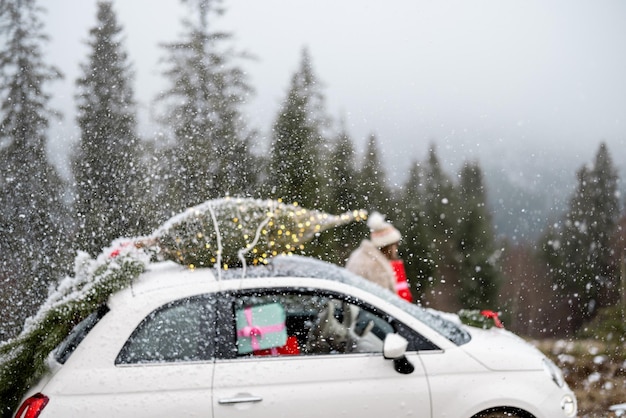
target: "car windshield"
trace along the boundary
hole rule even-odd
[[[277,256],[266,266],[259,266],[246,269],[245,277],[310,277],[337,281],[357,287],[375,295],[410,314],[445,337],[456,345],[462,345],[470,341],[471,335],[456,324],[446,319],[434,312],[412,303],[403,300],[393,293],[339,266],[312,258],[300,256]],[[241,278],[242,270],[229,270],[225,275],[222,271],[222,278]]]

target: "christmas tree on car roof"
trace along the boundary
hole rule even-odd
[[[280,201],[226,198],[208,202],[190,209],[172,218],[156,231],[153,240],[148,239],[147,244],[152,247],[155,243],[161,256],[191,267],[214,266],[225,268],[250,264],[255,265],[267,263],[269,258],[281,254],[291,254],[305,251],[305,244],[309,242],[318,234],[326,230],[355,221],[360,221],[366,217],[366,213],[362,211],[347,212],[340,215],[331,215],[324,212],[302,208],[297,203],[285,204]]]

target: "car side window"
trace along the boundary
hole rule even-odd
[[[120,352],[116,360],[116,364],[157,363],[182,362],[210,360],[213,356],[214,338],[214,310],[209,298],[190,298],[168,304],[153,312],[145,318],[133,333]]]
[[[279,292],[237,295],[234,302],[236,349],[238,356],[282,356],[361,353],[373,353],[382,352],[382,345],[386,334],[395,332],[393,325],[384,317],[348,298],[337,295],[322,295],[318,292],[291,290]]]

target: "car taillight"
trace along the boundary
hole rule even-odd
[[[50,398],[40,393],[38,393],[25,400],[20,407],[16,415],[16,418],[37,418],[40,414],[48,402]]]

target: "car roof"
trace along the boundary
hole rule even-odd
[[[150,263],[145,272],[141,274],[131,287],[125,290],[137,296],[162,290],[175,292],[177,288],[193,286],[211,288],[219,281],[280,277],[309,278],[326,280],[348,284],[376,293],[377,286],[337,265],[304,256],[277,256],[266,265],[252,266],[219,270],[215,268],[190,268],[171,261],[166,261]]]
[[[214,270],[209,268],[191,269],[172,261],[164,261],[149,264],[146,269],[132,285],[132,292],[136,295],[153,292],[162,289],[172,290],[179,287],[192,286],[190,285],[200,286],[204,283],[212,283],[216,281]]]
[[[131,305],[149,305],[163,303],[169,300],[177,299],[196,294],[214,291],[217,282],[212,269],[207,268],[197,269],[191,269],[171,261],[149,263],[144,272],[126,288],[111,295],[108,300],[107,305],[112,309],[119,309]]]

